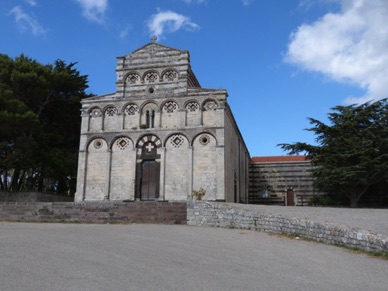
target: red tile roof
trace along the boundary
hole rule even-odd
[[[251,158],[251,162],[256,163],[275,162],[295,162],[306,161],[306,156],[300,155],[298,156],[265,156],[253,157]]]

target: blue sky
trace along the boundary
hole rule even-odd
[[[309,127],[307,116],[324,121],[331,107],[388,97],[388,30],[386,22],[388,15],[388,1],[384,0],[153,0],[142,1],[125,0],[0,0],[0,52],[14,58],[22,53],[44,64],[53,63],[57,58],[68,62],[78,62],[77,68],[81,73],[89,76],[89,93],[102,94],[114,92],[116,57],[127,54],[149,42],[152,35],[157,35],[159,43],[179,49],[190,51],[192,68],[202,86],[206,88],[225,88],[229,94],[228,100],[251,155],[255,156],[287,154],[275,145],[282,143],[290,143],[298,141],[314,142],[314,136],[304,129]]]

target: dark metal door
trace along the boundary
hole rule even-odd
[[[141,184],[141,199],[144,200],[154,200],[159,197],[159,164],[155,161],[152,160],[148,161],[143,161],[142,165]]]

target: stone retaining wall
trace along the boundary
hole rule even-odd
[[[142,223],[165,224],[185,224],[192,225],[248,229],[268,232],[292,234],[327,243],[340,243],[350,247],[355,247],[370,251],[381,251],[388,252],[388,237],[363,230],[348,227],[335,224],[299,218],[294,218],[277,215],[262,213],[258,210],[245,209],[239,204],[220,203],[200,201],[184,202],[81,202],[77,203],[69,202],[6,202],[0,203],[0,221],[60,222],[107,223]]]
[[[0,191],[0,202],[72,202],[74,199],[74,197],[57,195],[48,193],[38,192],[12,192]]]
[[[68,202],[28,202],[6,202],[0,204],[0,221],[18,221],[41,222],[72,222],[95,223],[137,223],[170,224],[186,224],[187,209],[185,202],[82,202],[78,203]]]
[[[299,218],[291,218],[280,215],[270,215],[244,209],[237,204],[217,203],[213,203],[201,201],[188,202],[187,217],[187,224],[190,225],[220,227],[237,228],[279,233],[283,233],[292,234],[322,242],[333,244],[338,243],[343,244],[349,247],[354,247],[369,251],[388,251],[388,237],[372,233],[364,230],[356,229],[329,223],[315,221]]]

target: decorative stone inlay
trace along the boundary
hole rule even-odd
[[[164,79],[167,81],[171,81],[169,82],[173,81],[177,79],[177,73],[175,71],[171,70],[172,71],[167,71],[164,75]]]
[[[105,111],[105,115],[108,116],[112,116],[117,115],[118,111],[115,107],[111,106],[113,107],[108,107]]]
[[[101,110],[99,108],[95,108],[90,112],[90,116],[93,117],[100,117],[101,115]]]
[[[148,142],[145,147],[145,149],[149,152],[151,152],[155,147],[153,143],[154,142]]]
[[[216,102],[212,101],[209,101],[204,104],[204,109],[207,111],[215,110],[217,107],[217,106]]]
[[[177,105],[175,102],[171,101],[169,102],[168,102],[165,104],[163,108],[164,108],[164,109],[167,113],[171,113],[174,112],[175,109],[176,111]]]
[[[134,104],[132,104],[128,105],[125,109],[125,113],[129,115],[135,115],[138,111],[138,106]]]
[[[186,106],[186,110],[190,112],[193,112],[198,110],[199,108],[199,104],[196,102],[189,102]]]
[[[202,135],[199,139],[199,142],[203,145],[207,145],[210,141],[210,137],[207,135],[206,134]]]
[[[95,149],[99,149],[102,148],[103,142],[104,141],[100,139],[96,139],[93,143],[93,145]]]
[[[142,137],[139,141],[136,148],[142,148],[144,144],[146,144],[148,142],[152,142],[157,146],[155,147],[159,148],[163,145],[162,144],[159,138],[153,135],[149,135]]]
[[[140,78],[141,77],[137,74],[132,74],[128,75],[127,79],[130,84],[134,84],[138,83],[138,82]]]
[[[152,83],[156,82],[158,77],[157,73],[153,72],[149,73],[148,73],[145,78],[145,79],[148,83]]]
[[[170,141],[173,146],[177,148],[181,146],[184,142],[184,138],[179,135],[175,135],[171,137]]]
[[[119,149],[123,150],[127,148],[130,143],[130,140],[127,138],[123,138],[125,137],[117,139],[116,143],[119,148]]]

